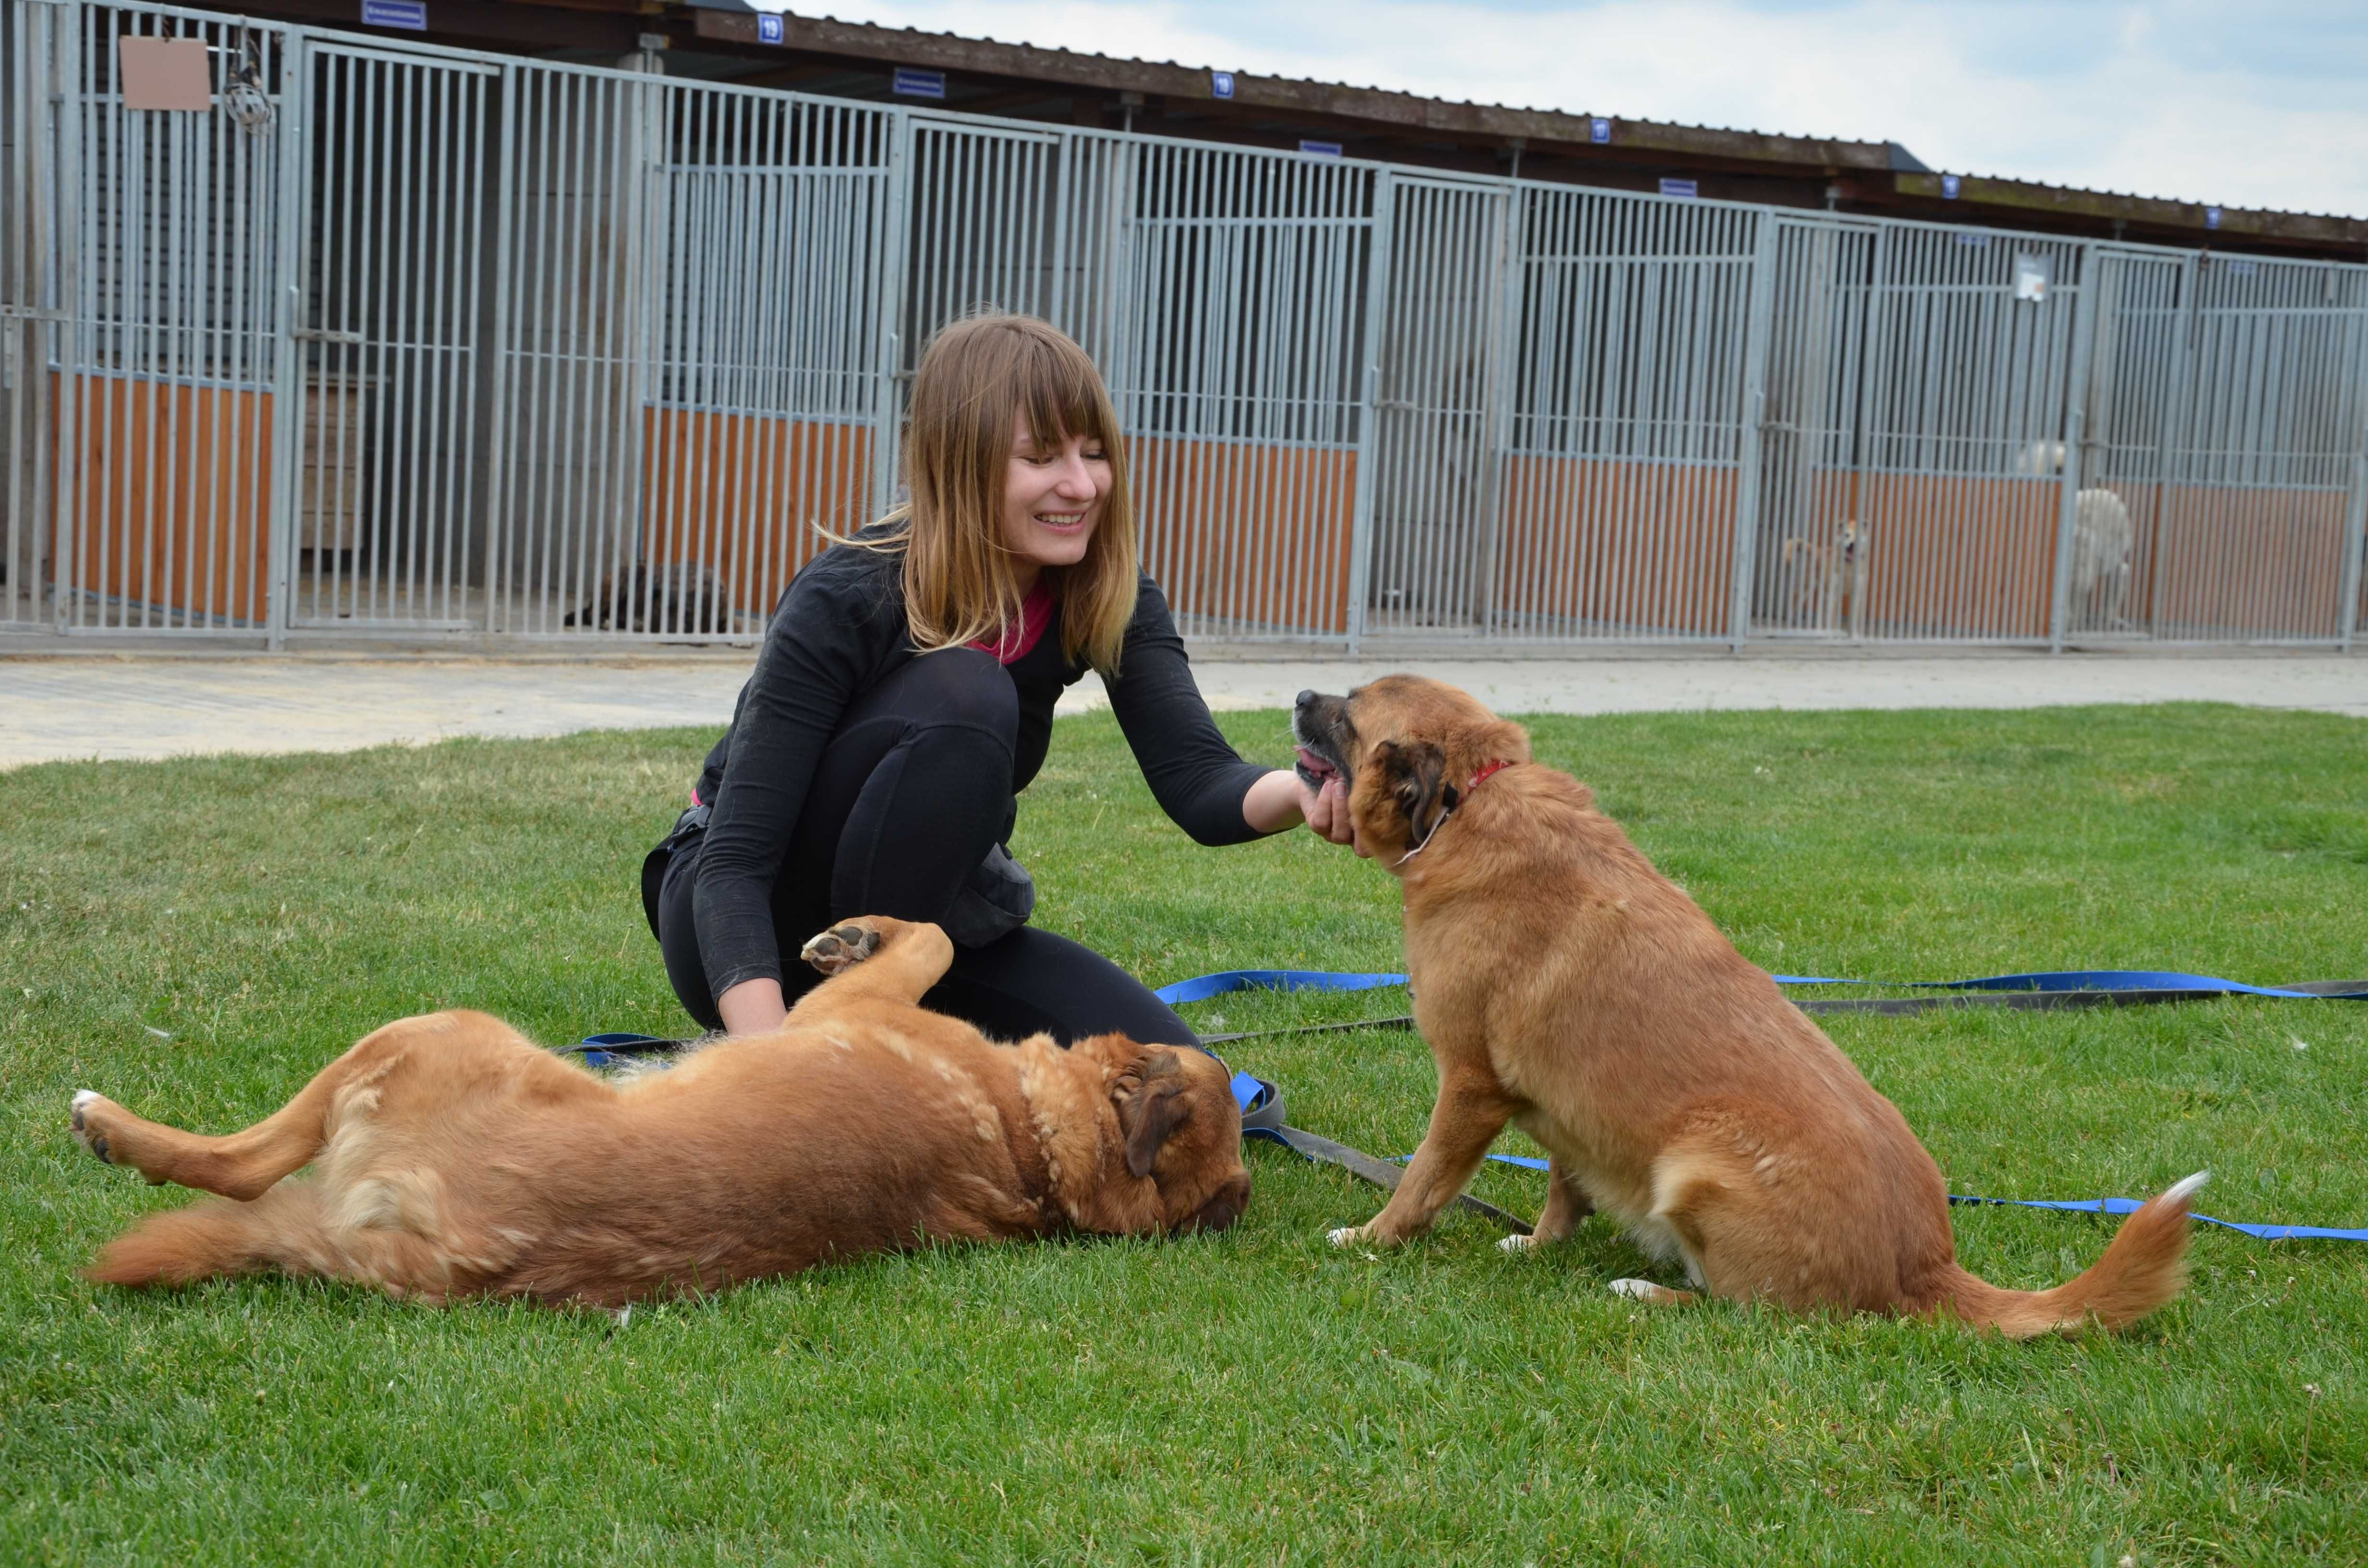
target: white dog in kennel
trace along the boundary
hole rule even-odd
[[[2082,487],[2078,493],[2072,540],[2070,598],[2072,626],[2112,630],[2126,624],[2135,532],[2127,506],[2116,492],[2101,487]],[[2062,474],[2066,459],[2066,444],[2060,441],[2033,441],[2018,456],[2017,472],[2038,478]]]

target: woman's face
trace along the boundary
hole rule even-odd
[[[1100,517],[1112,478],[1108,454],[1100,441],[1078,436],[1065,437],[1049,450],[1038,447],[1024,415],[1018,415],[1005,483],[1002,519],[1004,543],[1021,562],[1038,567],[1072,565],[1082,560]]]

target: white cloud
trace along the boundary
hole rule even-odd
[[[2368,214],[2368,92],[2353,64],[2368,48],[2368,28],[2344,10],[2225,9],[2168,0],[2120,5],[1955,3],[1905,6],[1876,0],[1777,5],[1733,0],[1608,0],[1546,10],[1412,0],[1320,0],[1298,6],[1133,4],[1121,0],[827,0],[837,17],[1128,57],[1373,85],[1451,98],[1904,144],[1935,168],[2247,206]]]

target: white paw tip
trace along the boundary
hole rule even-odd
[[[71,1108],[76,1110],[81,1110],[93,1102],[102,1097],[97,1091],[83,1089],[75,1092],[72,1097]]]
[[[1637,1300],[1653,1300],[1659,1294],[1659,1287],[1648,1280],[1632,1278],[1624,1278],[1611,1280],[1607,1288],[1616,1295]]]
[[[1497,1243],[1498,1249],[1508,1254],[1517,1255],[1530,1249],[1537,1244],[1534,1235],[1515,1233],[1505,1236]]]
[[[2206,1170],[2195,1173],[2173,1185],[2161,1195],[2163,1199],[2169,1201],[2183,1201],[2190,1198],[2207,1182],[2210,1173]]]
[[[1346,1246],[1353,1244],[1359,1238],[1359,1230],[1355,1227],[1342,1227],[1334,1229],[1327,1233],[1327,1239],[1334,1246]]]

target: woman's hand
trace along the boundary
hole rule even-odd
[[[1349,812],[1346,790],[1337,775],[1326,779],[1320,790],[1311,788],[1292,775],[1301,798],[1302,813],[1312,833],[1335,844],[1351,844],[1361,858],[1370,855],[1358,837]]]
[[[1344,790],[1337,779],[1328,780],[1322,790],[1311,789],[1292,769],[1276,769],[1260,776],[1244,798],[1243,815],[1249,826],[1261,833],[1277,833],[1303,821],[1319,836],[1336,844],[1352,844],[1356,841]],[[1360,844],[1358,854],[1367,853]]]

